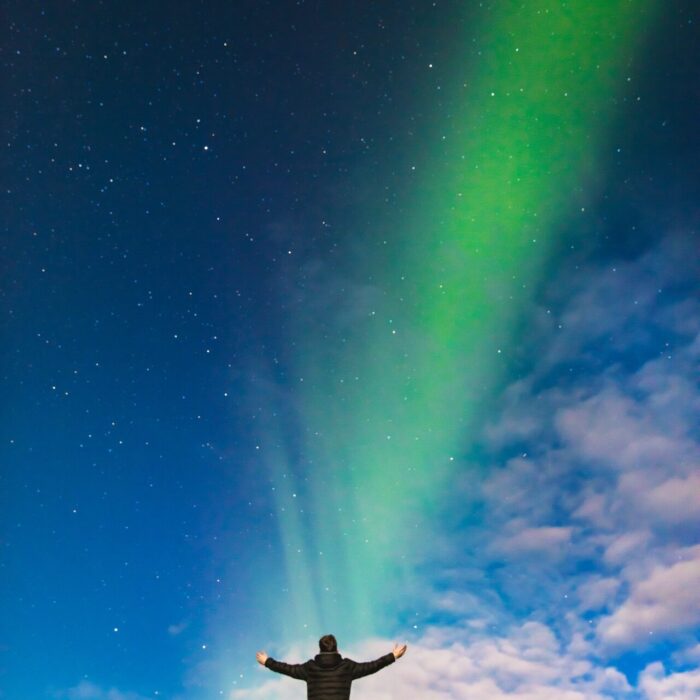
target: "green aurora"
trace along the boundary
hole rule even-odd
[[[499,383],[505,353],[521,311],[551,259],[553,246],[572,217],[580,216],[637,49],[653,14],[652,0],[550,0],[531,3],[500,1],[481,20],[482,51],[469,65],[466,56],[454,56],[452,90],[461,92],[461,107],[447,122],[434,123],[434,132],[416,169],[412,210],[383,226],[395,232],[379,256],[377,242],[363,238],[364,249],[334,293],[344,298],[334,323],[320,332],[317,318],[297,318],[298,415],[302,444],[295,453],[278,435],[263,448],[275,489],[290,609],[275,638],[289,641],[333,630],[345,640],[386,630],[388,611],[400,607],[426,554],[438,545],[440,507],[450,496],[450,484],[469,445],[477,414]]]

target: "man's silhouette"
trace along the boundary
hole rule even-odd
[[[407,645],[395,645],[393,652],[369,662],[356,662],[348,658],[343,658],[337,651],[337,643],[334,635],[326,635],[319,640],[320,654],[302,664],[289,664],[275,660],[262,651],[257,652],[256,657],[259,663],[273,671],[307,682],[307,700],[349,700],[351,684],[353,680],[372,674],[389,665],[405,653]]]

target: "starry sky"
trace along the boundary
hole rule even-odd
[[[700,207],[700,8],[689,0],[540,0],[356,2],[39,2],[10,0],[3,5],[2,202],[0,256],[0,698],[10,700],[289,700],[305,697],[303,685],[257,666],[256,650],[295,663],[315,655],[321,634],[336,634],[341,653],[365,661],[407,641],[407,656],[352,690],[367,700],[412,696],[441,700],[689,700],[700,696],[700,460]]]

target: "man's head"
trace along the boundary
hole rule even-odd
[[[337,643],[336,638],[332,635],[326,635],[321,637],[319,641],[320,652],[337,652]]]

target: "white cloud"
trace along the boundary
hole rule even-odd
[[[643,551],[647,545],[651,537],[649,531],[636,531],[623,532],[604,539],[607,542],[603,556],[604,563],[615,565],[623,564],[628,561],[635,555]]]
[[[69,700],[147,700],[145,696],[140,695],[136,693],[123,691],[113,688],[103,688],[87,680],[83,680],[75,686],[64,691],[57,693],[57,696]]]
[[[647,700],[696,700],[700,695],[700,669],[667,674],[662,662],[654,662],[647,667],[641,675],[639,685]]]
[[[700,664],[700,642],[688,647],[680,650],[673,654],[674,661],[675,661],[681,664],[685,663]]]
[[[483,613],[483,601],[477,596],[467,592],[450,590],[439,593],[435,596],[432,602],[432,606],[436,609],[442,611],[461,615],[465,615],[477,613]]]
[[[601,619],[597,631],[602,641],[611,646],[626,646],[639,643],[648,644],[652,635],[668,635],[700,624],[700,606],[697,601],[700,588],[700,544],[677,554],[686,558],[671,565],[655,567],[649,576],[634,585],[630,595],[621,606],[610,615]]]
[[[594,575],[577,587],[577,594],[580,601],[582,610],[597,610],[608,607],[615,599],[620,587],[621,583],[618,578],[610,577],[602,577]]]
[[[551,557],[563,556],[572,536],[573,528],[569,527],[525,527],[519,530],[514,534],[495,540],[494,549],[512,556],[530,556],[534,553],[544,556]]]
[[[674,476],[651,488],[647,482],[643,479],[634,480],[632,475],[627,475],[621,484],[622,488],[629,488],[632,493],[638,497],[642,508],[647,510],[656,520],[676,524],[687,522],[700,522],[700,472],[690,474],[686,477]]]
[[[556,417],[556,424],[560,435],[571,449],[582,459],[621,470],[646,468],[666,464],[686,455],[685,446],[674,436],[670,436],[658,426],[655,414],[646,403],[622,393],[624,389],[624,379],[618,379],[615,386],[607,386],[584,401],[572,401],[571,405],[559,411]]]

